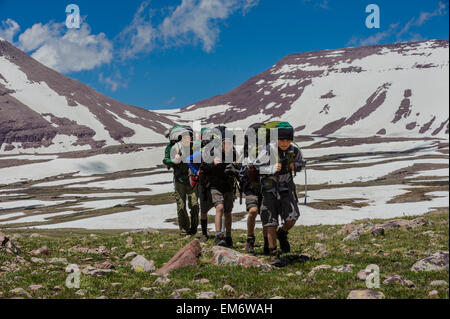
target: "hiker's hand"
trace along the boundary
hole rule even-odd
[[[181,161],[181,156],[178,154],[176,154],[173,161],[175,164],[179,164]]]
[[[291,163],[290,166],[291,171],[295,171],[295,167],[294,163]]]
[[[222,160],[220,158],[216,157],[214,159],[214,165],[218,165],[222,163]]]
[[[281,163],[277,163],[275,166],[276,172],[280,172],[282,168],[282,164]]]

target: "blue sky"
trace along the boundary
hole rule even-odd
[[[269,68],[287,54],[352,46],[432,39],[449,39],[448,1],[362,0],[188,0],[119,1],[93,0],[52,1],[48,0],[32,1],[0,0],[0,37],[8,40],[43,63],[94,88],[102,93],[129,104],[152,109],[181,107],[218,94],[225,93],[257,74]],[[67,29],[65,8],[70,2],[79,5],[82,20],[80,29]],[[365,9],[370,3],[377,4],[380,9],[380,28],[367,29],[365,22],[367,15]]]

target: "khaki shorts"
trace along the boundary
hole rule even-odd
[[[261,209],[261,219],[264,226],[278,226],[280,216],[283,222],[292,221],[297,221],[300,215],[297,201],[295,196],[292,192],[288,191],[281,191],[280,194],[280,198],[278,201],[276,194],[272,192],[263,192],[263,199]]]
[[[231,192],[222,193],[218,190],[214,188],[210,188],[212,202],[214,206],[215,207],[216,207],[221,204],[225,205],[224,206],[224,210],[225,214],[228,214],[232,212],[234,202],[233,193]]]
[[[247,211],[250,211],[251,208],[257,207],[259,213],[262,202],[262,195],[260,195],[253,193],[250,192],[245,194],[246,208]]]

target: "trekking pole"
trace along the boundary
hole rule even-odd
[[[307,203],[307,174],[306,161],[303,163],[305,163],[304,165],[305,171],[304,169],[305,175],[305,195],[304,204],[306,207]]]

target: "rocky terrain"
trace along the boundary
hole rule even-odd
[[[433,212],[423,216],[388,220],[368,220],[345,225],[325,226],[297,226],[290,233],[293,251],[282,256],[285,266],[281,268],[275,268],[268,264],[267,257],[262,255],[262,235],[258,230],[256,256],[244,255],[245,233],[240,231],[234,233],[235,249],[213,247],[213,241],[201,242],[196,238],[182,237],[172,232],[161,232],[151,228],[128,232],[112,231],[72,231],[54,230],[50,231],[10,230],[0,234],[0,298],[97,298],[101,299],[128,298],[194,298],[201,299],[224,298],[312,298],[319,299],[332,298],[345,299],[416,298],[448,298],[448,276],[449,266],[448,243],[448,209]],[[366,282],[372,271],[374,264],[379,268],[379,287],[367,288]],[[79,285],[76,284],[75,274],[79,274]]]

